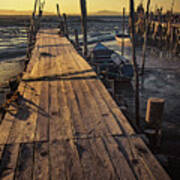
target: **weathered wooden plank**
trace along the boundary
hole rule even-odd
[[[33,141],[35,137],[36,127],[36,123],[38,115],[38,113],[40,109],[39,105],[40,99],[41,86],[41,82],[32,81],[34,82],[28,81],[30,82],[25,82],[25,89],[23,93],[23,95],[21,89],[20,90],[21,97],[20,98],[20,105],[18,105],[17,110],[17,111],[14,115],[15,119],[16,118],[12,126],[8,141],[9,144],[14,143],[28,142],[32,142]],[[32,68],[31,71],[24,74],[23,79],[25,79],[35,77],[40,75],[42,71],[43,67],[41,66],[40,66],[39,51],[34,49],[33,53],[32,58],[34,63]],[[39,42],[39,44],[42,44],[42,38]]]
[[[8,109],[8,110],[1,124],[0,125],[0,144],[6,144],[8,140],[11,129],[13,124],[16,120],[15,116],[13,115],[17,113],[18,109],[18,105],[15,104],[17,103],[13,103]],[[20,86],[18,87],[18,91],[20,91],[22,95],[25,91],[25,83],[20,83]]]
[[[47,80],[43,80],[41,84],[40,98],[38,114],[37,121],[35,136],[35,141],[47,141],[49,138],[49,117],[50,119],[49,110],[49,98],[50,94],[49,89],[49,81]],[[39,66],[42,66],[37,69],[41,70],[41,72],[39,73],[41,77],[43,77],[47,74],[45,73],[50,69],[51,63],[50,65],[51,59],[48,59],[48,60],[41,57],[40,59]],[[44,47],[46,48],[40,49],[40,52],[44,51],[48,53],[50,53],[50,48],[48,47]],[[45,41],[44,44],[42,41],[40,45],[43,46],[43,45],[48,42]],[[42,67],[44,68],[41,68]]]
[[[69,78],[75,78],[77,77],[82,78],[95,77],[96,75],[96,74],[89,65],[85,62],[81,56],[77,56],[77,53],[72,45],[67,45],[69,46],[64,46],[58,47],[58,51],[63,51],[63,52],[59,58],[61,59],[61,64],[67,68],[63,70],[62,74],[63,74],[67,75],[63,78],[71,79]],[[74,62],[74,57],[79,57],[75,60],[85,63],[84,62],[86,63],[86,67],[82,68],[84,69],[79,69],[79,68],[76,62]],[[70,61],[75,63],[74,64],[68,63],[66,63]],[[70,42],[65,39],[64,41],[68,43],[69,44]],[[65,61],[63,60],[66,59]]]
[[[109,111],[110,109],[112,113],[115,118],[120,126],[123,132],[130,133],[128,134],[133,134],[135,133],[133,129],[126,118],[125,117],[119,109],[118,107],[110,95],[107,90],[104,86],[100,80],[97,80],[95,79],[93,84],[91,84],[95,87],[93,88],[98,90],[97,91],[101,92],[100,95],[101,95],[100,99],[103,99],[106,104],[108,105]],[[73,60],[74,58],[75,63],[78,63],[81,69],[86,68],[90,67],[89,66],[84,60],[84,59],[78,55],[74,53],[72,56]],[[79,60],[76,60],[77,59]]]
[[[90,100],[92,102],[94,102],[93,107],[95,107],[96,111],[98,108],[100,112],[99,115],[99,119],[102,119],[102,123],[103,123],[106,125],[106,129],[109,129],[109,134],[119,135],[122,134],[121,129],[120,131],[119,126],[114,118],[111,113],[106,106],[106,105],[102,99],[99,95],[99,91],[98,93],[97,88],[95,85],[91,88],[90,88],[91,86],[86,85],[88,84],[90,85],[94,83],[94,81],[98,81],[95,79],[90,80],[92,79],[87,80],[89,79],[80,82],[82,83],[80,85],[83,92],[83,90],[88,94],[86,95],[91,95]],[[70,60],[70,64],[71,64],[78,67],[80,69],[87,68],[89,65],[87,63],[83,63],[79,62],[79,60],[80,59],[76,60],[77,56],[74,56],[73,53],[69,52],[71,56]],[[81,86],[83,83],[83,87]],[[92,100],[94,99],[95,101]]]
[[[48,180],[49,178],[50,173],[49,164],[49,146],[48,142],[37,142],[36,144],[35,142],[34,153],[34,161],[33,178],[35,180]]]
[[[97,112],[93,110],[94,108],[89,97],[85,97],[87,96],[87,94],[83,94],[82,89],[82,87],[80,85],[81,82],[78,80],[73,80],[72,83],[73,88],[76,95],[76,98],[78,102],[79,107],[83,121],[84,122],[82,122],[87,130],[86,134],[89,136],[97,136],[104,133],[104,129],[107,133],[106,129],[102,128],[103,125],[100,119],[98,119],[98,117]]]
[[[145,145],[143,141],[139,138],[132,137],[126,138],[122,137],[120,138],[116,137],[116,142],[114,142],[111,140],[110,140],[112,144],[116,144],[118,146],[119,150],[123,152],[125,154],[124,155],[129,162],[129,164],[135,175],[136,175],[137,179],[143,179],[141,180],[148,179],[146,180],[163,179],[169,179],[168,175],[166,173],[159,164],[152,154]]]
[[[66,92],[63,81],[56,79],[58,80],[50,82],[51,88],[51,98],[50,100],[51,102],[49,114],[53,117],[50,120],[50,141],[57,140],[55,139],[67,138],[72,137],[72,129],[73,127],[71,121],[71,113],[67,104],[67,99]],[[57,60],[55,65],[54,63],[55,68],[54,66],[56,72],[60,71],[61,72],[62,70],[58,61]],[[56,52],[57,49],[55,48],[51,50],[53,51],[51,52]]]
[[[8,143],[10,144],[14,143],[27,142],[31,142],[34,140],[36,127],[36,121],[38,113],[39,106],[40,88],[40,82],[38,83],[28,83],[28,86],[26,91],[25,92],[24,97],[21,97],[21,103],[15,116],[16,119],[12,126],[10,134],[8,139]],[[33,87],[33,91],[32,89]]]
[[[7,141],[11,130],[11,128],[13,124],[13,123],[15,120],[14,116],[11,115],[6,113],[6,114],[2,122],[2,124],[0,124],[0,144],[6,144]],[[11,110],[9,111],[14,111],[13,113],[17,110],[15,109],[17,108],[13,107],[8,108]]]
[[[82,114],[85,110],[83,121],[86,121],[85,125],[89,125],[89,126],[86,126],[86,129],[90,129],[90,127],[91,125],[91,128],[94,132],[94,135],[97,135],[105,133],[107,134],[111,134],[113,132],[109,132],[108,126],[107,128],[103,120],[103,117],[100,112],[97,106],[97,104],[94,98],[91,93],[87,87],[86,83],[82,80],[72,80],[72,85],[74,89],[75,93],[80,98],[78,102],[80,103],[84,102],[85,103],[80,106],[80,112],[82,112]],[[71,56],[69,56],[68,59],[67,59],[70,65],[79,69],[82,69],[80,68],[79,68],[78,64],[76,64],[74,60],[73,55]],[[62,67],[67,68],[67,65],[62,65]],[[118,134],[121,132],[118,130],[117,129],[118,133],[116,134]],[[89,119],[89,121],[87,124],[87,120]],[[69,54],[70,55],[71,55],[70,51]],[[115,128],[113,129],[116,129],[116,125]]]
[[[33,160],[33,151],[34,145],[32,144],[21,144],[20,148],[18,161],[17,164],[16,172],[14,178],[16,180],[32,180],[33,178],[33,165],[34,167]]]
[[[120,110],[115,102],[110,95],[107,90],[104,86],[100,81],[101,80],[97,80],[96,82],[95,80],[95,85],[99,91],[100,93],[101,91],[101,98],[103,98],[103,99],[106,103],[109,109],[113,115],[116,119],[124,134],[135,134],[135,132],[131,125],[130,124],[127,119]]]
[[[72,129],[72,134],[70,134],[74,137],[81,137],[86,135],[84,134],[88,131],[86,130],[85,129],[84,124],[83,124],[81,119],[82,119],[79,109],[77,100],[70,80],[63,80],[62,82],[58,82],[59,84],[59,92],[60,92],[62,88],[60,87],[63,86],[64,88],[64,93],[59,93],[59,102],[65,102],[61,100],[63,98],[61,97],[66,97],[66,100],[67,106],[70,112],[70,122],[69,120],[70,129]],[[58,69],[61,74],[66,71],[70,70],[71,71],[77,70],[77,68],[71,64],[70,59],[68,58],[66,58],[66,60],[70,66],[70,67],[67,66],[67,62],[62,65],[63,60],[61,56],[57,62]],[[68,47],[56,47],[56,52],[61,51],[62,51],[68,54],[65,49]],[[60,109],[62,106],[61,104]],[[69,75],[68,78],[70,78]]]
[[[100,95],[99,91],[97,89],[96,85],[93,83],[98,80],[96,79],[82,80],[83,88],[81,89],[84,89],[87,93],[91,95],[91,99],[94,99],[96,102],[97,103],[93,106],[96,106],[96,109],[99,109],[100,115],[99,113],[99,118],[102,119],[102,123],[104,123],[105,124],[107,129],[109,129],[109,134],[114,135],[121,135],[122,133],[122,132],[119,127],[119,126],[116,121],[112,115],[112,114],[107,107],[106,103],[103,100]],[[80,69],[82,69],[84,68],[83,65],[87,66],[87,64],[79,63],[79,61],[75,61],[75,58],[72,57],[73,60],[74,58],[74,63],[78,63],[77,64]]]
[[[49,132],[49,117],[50,119],[49,110],[49,84],[48,82],[44,82],[41,84],[40,101],[38,113],[36,129],[35,136],[35,141],[47,141],[49,137],[48,130]]]
[[[127,179],[131,180],[135,179],[135,177],[128,164],[123,154],[119,151],[117,146],[114,146],[110,145],[101,138],[92,138],[90,139],[83,140],[79,139],[77,140],[76,145],[79,153],[80,159],[83,169],[83,171],[85,175],[85,179],[105,179],[109,180],[110,179]]]
[[[69,179],[84,179],[81,166],[79,160],[78,154],[75,148],[72,140],[55,140],[50,143],[50,159],[51,175],[51,179],[54,180],[60,179],[64,180]]]
[[[17,161],[18,157],[19,147],[21,145],[17,144],[10,144],[12,145],[7,145],[5,146],[3,156],[0,162],[0,179],[5,180],[13,180],[14,178],[14,177],[16,166]]]
[[[141,138],[135,138],[134,140],[133,138],[134,147],[138,153],[138,154],[144,162],[149,170],[150,172],[151,170],[151,172],[155,178],[156,179],[163,180],[167,180],[165,179],[169,180],[171,178],[168,175],[159,163],[155,158],[154,156],[147,147]]]
[[[90,91],[90,92],[97,102],[99,110],[100,110],[101,114],[101,115],[103,118],[104,124],[105,122],[108,128],[109,128],[111,136],[112,135],[121,135],[123,134],[122,130],[121,130],[119,125],[116,120],[113,116],[111,112],[108,108],[106,103],[103,100],[101,96],[101,92],[98,91],[96,86],[94,82],[98,80],[89,79],[91,80],[86,80],[87,85],[88,83],[88,87]]]
[[[65,88],[66,90],[67,102],[68,108],[69,108],[71,113],[72,129],[73,137],[79,137],[81,138],[85,136],[86,138],[87,129],[86,129],[84,124],[83,121],[80,110],[80,107],[79,109],[77,98],[72,85],[70,81],[64,81]]]
[[[70,78],[68,75],[69,81],[68,79],[63,81],[65,91],[65,95],[67,98],[67,104],[68,108],[70,111],[71,115],[71,119],[70,123],[72,128],[71,128],[73,133],[73,137],[84,137],[88,136],[86,134],[87,130],[84,125],[79,107],[78,101],[76,93],[73,88],[71,81],[72,76],[70,74]],[[66,59],[66,61],[68,62],[64,63],[62,57],[58,62],[59,71],[61,72],[61,73],[66,71],[72,72],[76,72],[78,68],[72,62],[70,56],[69,58],[69,53],[66,49],[68,48],[66,47],[61,47],[61,51],[65,52],[67,54]],[[75,74],[74,76],[78,77],[76,76],[79,76]],[[58,47],[57,52],[59,49]],[[69,49],[69,46],[68,47]]]

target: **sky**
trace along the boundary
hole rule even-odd
[[[129,0],[86,0],[87,2],[87,9],[89,13],[104,10],[114,11],[121,12],[123,7],[125,7],[129,10]],[[69,14],[75,14],[80,13],[80,0],[46,0],[45,11],[56,12],[56,4],[59,3],[61,11],[66,13]],[[33,9],[34,0],[0,0],[0,9],[13,10],[20,10],[24,11]],[[151,0],[151,9],[154,10],[156,6],[160,7],[160,6],[164,7],[164,10],[171,9],[171,1],[173,0]],[[180,12],[180,0],[175,0],[175,2],[174,11],[179,12]],[[147,1],[147,0],[134,0],[134,1],[137,6],[137,4],[142,1],[145,5]]]

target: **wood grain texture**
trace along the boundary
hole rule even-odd
[[[48,180],[49,178],[50,173],[49,166],[49,146],[47,142],[37,142],[39,143],[35,143],[34,152],[34,162],[33,175],[33,179],[36,180]]]
[[[21,144],[19,153],[19,157],[18,160],[15,174],[14,179],[17,180],[32,180],[33,176],[33,151],[34,145],[32,144]]]
[[[7,180],[13,180],[15,171],[18,158],[19,148],[19,144],[10,144],[12,145],[7,145],[5,146],[3,156],[0,162],[0,179]]]
[[[78,154],[75,148],[75,146],[73,142],[73,140],[55,140],[50,143],[50,157],[51,175],[51,179],[54,180],[60,179],[64,180],[69,179],[67,180],[74,179],[84,179],[83,176],[82,170],[78,156]]]

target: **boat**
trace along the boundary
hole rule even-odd
[[[130,34],[117,34],[116,33],[115,38],[118,43],[122,43],[122,39],[124,38],[125,39],[131,39]],[[135,45],[138,46],[142,46],[143,42],[144,42],[144,38],[138,35],[135,35]]]
[[[122,56],[117,52],[108,48],[101,43],[97,43],[95,47],[93,49],[90,54],[90,58],[89,59],[90,63],[100,77],[105,78],[112,79],[120,81],[131,81],[131,80],[133,77],[133,67],[129,60]]]
[[[128,34],[116,34],[115,37],[120,38],[130,38],[130,35]]]

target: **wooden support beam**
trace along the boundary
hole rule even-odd
[[[111,94],[113,98],[115,95],[115,84],[114,79],[107,79],[106,81],[108,88],[108,90]]]
[[[79,48],[79,43],[78,30],[76,29],[74,30],[75,38],[75,43],[77,48]]]
[[[64,34],[69,40],[69,34],[68,30],[67,17],[65,13],[63,14],[64,26]]]
[[[124,56],[124,41],[125,27],[125,8],[123,8],[123,24],[122,22],[123,26],[123,30],[122,28],[123,34],[122,40],[121,51],[121,55]]]
[[[135,108],[136,120],[136,124],[139,128],[140,126],[140,110],[139,93],[139,77],[137,64],[136,59],[136,55],[135,38],[135,30],[134,21],[135,23],[134,16],[134,0],[130,0],[130,19],[131,33],[132,49],[132,60],[134,68],[135,74],[135,88],[136,86],[135,95]]]
[[[34,4],[34,8],[32,16],[34,18],[36,14],[36,12],[38,0],[35,0]]]
[[[151,128],[156,129],[160,129],[162,124],[162,120],[164,107],[164,103],[165,103],[164,99],[158,98],[149,98],[147,105],[146,120],[146,121]]]
[[[61,19],[60,8],[59,9],[59,4],[56,4],[57,10],[57,14],[60,19]]]
[[[83,39],[84,50],[83,54],[86,58],[87,56],[88,51],[87,46],[87,13],[86,4],[86,0],[80,0],[81,8],[81,21],[82,25]]]
[[[151,147],[155,150],[160,146],[161,139],[162,133],[162,123],[164,107],[164,103],[165,103],[164,99],[158,98],[149,98],[147,105],[146,117],[146,121],[148,125],[148,129],[145,130],[145,132],[149,139]]]
[[[146,52],[147,40],[148,34],[149,20],[149,12],[150,2],[152,1],[148,0],[147,5],[147,9],[145,23],[145,27],[144,38],[143,51],[142,66],[141,71],[141,75],[145,74],[144,73],[145,61],[146,56]]]

